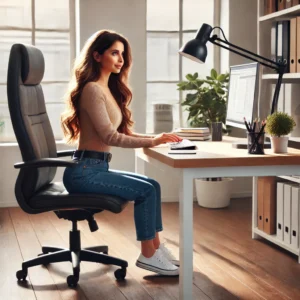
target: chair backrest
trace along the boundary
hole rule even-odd
[[[43,77],[45,67],[43,53],[37,48],[31,45],[15,44],[11,48],[9,60],[7,83],[7,90],[9,110],[13,127],[20,149],[23,161],[28,161],[43,158],[52,158],[57,157],[57,153],[55,141],[53,133],[46,110],[42,87],[40,83]],[[55,176],[56,168],[52,168],[27,169],[21,170],[19,174],[15,190],[17,199],[19,203],[28,200],[35,192],[51,182]]]

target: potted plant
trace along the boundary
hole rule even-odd
[[[180,105],[188,107],[185,109],[189,112],[188,119],[190,127],[201,127],[206,126],[211,129],[212,139],[213,141],[222,140],[222,130],[226,131],[225,121],[226,115],[226,106],[228,91],[229,74],[218,74],[216,70],[212,69],[209,76],[204,79],[198,79],[198,73],[186,75],[187,81],[178,82],[178,90],[192,91],[186,95],[186,100]],[[221,208],[226,207],[230,204],[231,188],[232,178],[203,178],[195,180],[196,194],[199,206],[208,208]]]
[[[211,128],[212,140],[222,140],[222,128],[226,130],[225,124],[226,112],[226,106],[228,91],[229,73],[222,74],[218,74],[215,69],[211,69],[210,76],[207,76],[206,79],[198,79],[198,73],[193,74],[187,74],[186,77],[187,81],[183,81],[177,84],[179,90],[192,91],[186,95],[186,100],[180,105],[186,106],[186,110],[189,111],[188,120],[191,127],[201,127],[206,126]]]
[[[287,151],[288,141],[289,137],[287,136],[293,129],[296,125],[296,124],[293,118],[286,113],[282,112],[276,112],[271,115],[268,115],[265,129],[267,133],[271,135],[271,146],[273,150],[274,153],[286,153]]]

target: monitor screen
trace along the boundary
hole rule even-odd
[[[247,121],[252,122],[254,114],[257,108],[258,94],[258,88],[259,64],[255,62],[241,65],[230,66],[230,73],[228,93],[227,110],[226,121],[226,125],[229,125],[240,128],[245,129],[244,119],[245,117]]]

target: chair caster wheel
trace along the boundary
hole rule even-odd
[[[27,272],[28,271],[20,270],[16,272],[16,276],[19,281],[23,280],[24,281],[25,281],[27,276]]]
[[[67,278],[67,283],[69,287],[73,287],[74,288],[76,287],[79,280],[79,278],[73,275],[69,275]]]
[[[124,268],[118,269],[114,272],[114,274],[116,279],[119,280],[124,280],[126,276],[126,268],[122,267]]]

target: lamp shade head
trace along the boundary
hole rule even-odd
[[[206,44],[209,39],[212,28],[210,25],[204,23],[198,31],[195,38],[191,40],[184,45],[183,45],[179,51],[180,54],[188,58],[200,63],[205,63],[205,62],[207,55],[207,48]]]

